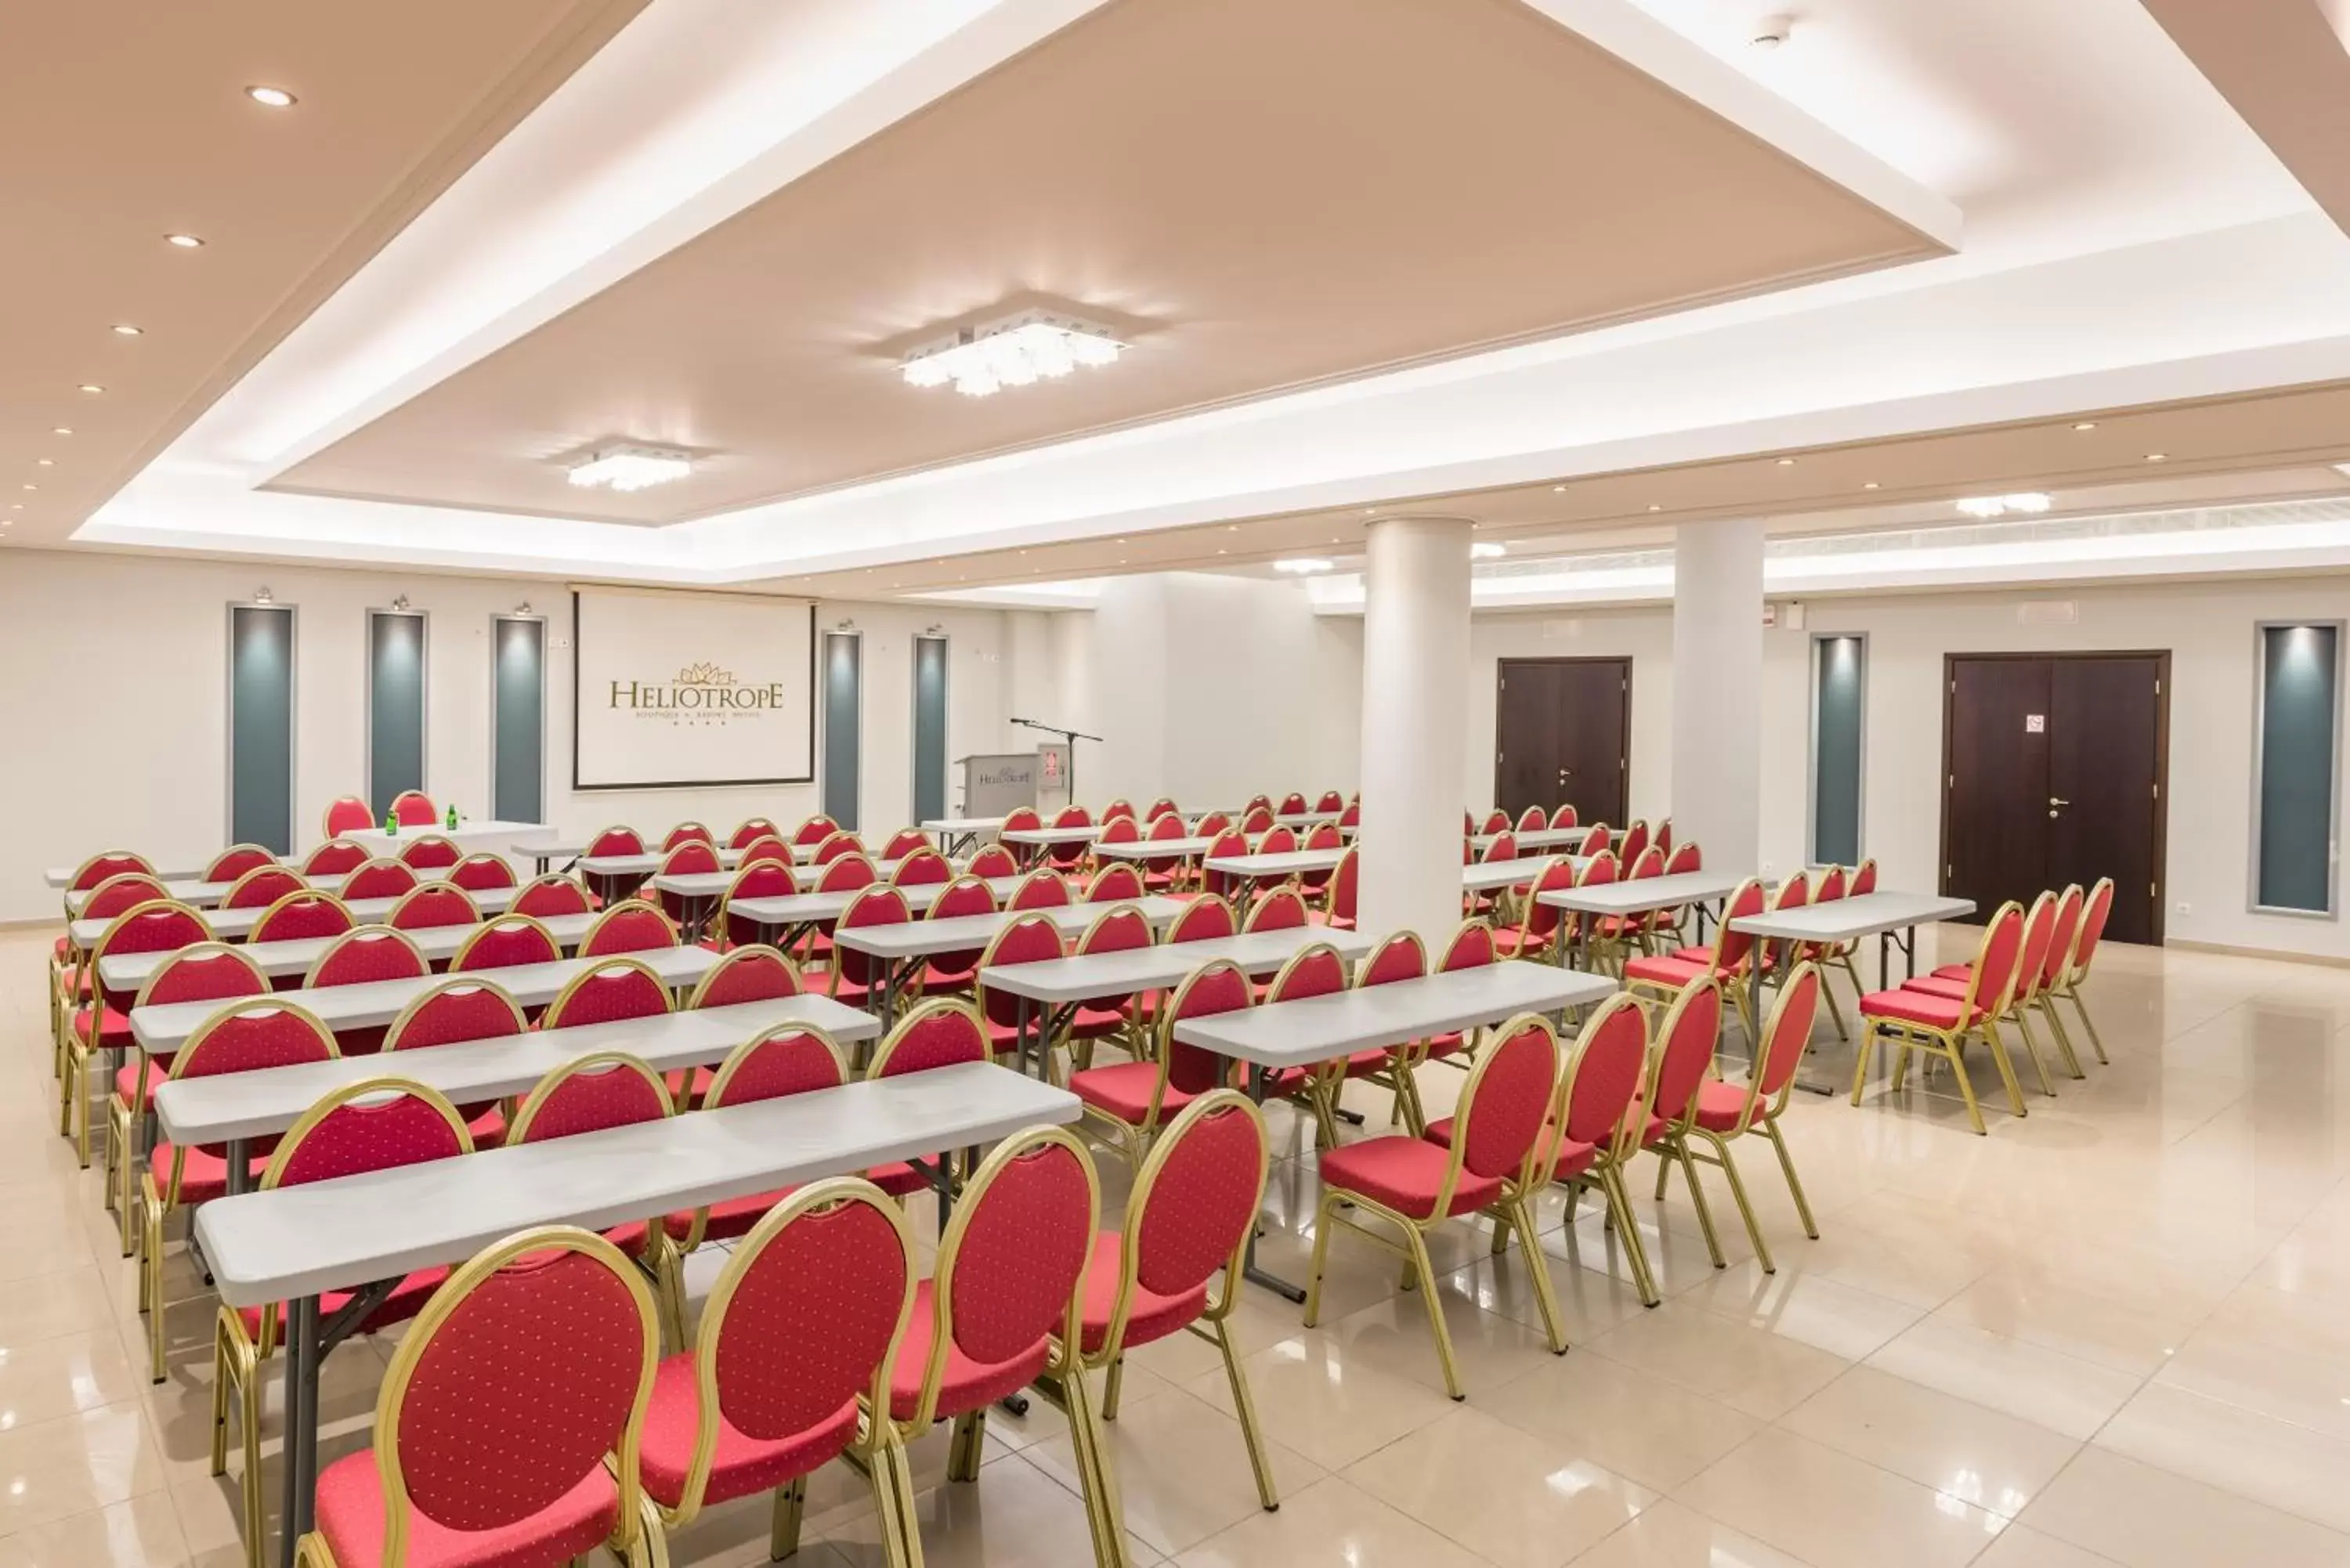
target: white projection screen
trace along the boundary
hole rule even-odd
[[[577,587],[574,588],[574,789],[584,790],[808,783],[814,776],[815,604],[810,600],[761,596]]]

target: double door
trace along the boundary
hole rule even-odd
[[[1624,824],[1627,797],[1630,659],[1516,659],[1497,661],[1495,801],[1514,818],[1528,805],[1540,805],[1546,813],[1561,804],[1573,804],[1582,823]]]
[[[2161,940],[2168,654],[2126,653],[1949,656],[1946,661],[1942,886],[1948,895],[1971,898],[1985,916],[2008,898],[2029,904],[2041,890],[2111,877],[2116,893],[2106,935],[2115,940],[2147,943]]]

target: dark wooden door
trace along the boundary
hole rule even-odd
[[[1513,816],[1532,804],[1549,811],[1561,804],[1574,804],[1581,821],[1622,824],[1627,800],[1630,660],[1618,659],[1537,659],[1498,660],[1495,803]]]
[[[2117,941],[2160,940],[2161,791],[2167,733],[2162,692],[2167,654],[1951,656],[1947,659],[1943,827],[1944,891],[1972,899],[1985,915],[2010,898],[2028,906],[2042,890],[2112,877],[2116,895],[2107,933]]]

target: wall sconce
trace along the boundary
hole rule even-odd
[[[256,590],[254,601],[257,606],[267,606],[273,604],[274,598],[272,589],[265,584]]]
[[[393,600],[390,607],[397,612],[407,612],[410,608],[410,600],[406,595],[401,594]]]
[[[525,600],[518,604],[514,614],[526,617],[532,614],[532,607],[528,600]]]

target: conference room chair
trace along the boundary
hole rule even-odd
[[[385,1033],[382,1050],[389,1055],[406,1051],[519,1037],[529,1028],[525,1011],[493,977],[451,976],[412,997]],[[474,1149],[498,1147],[505,1139],[508,1123],[507,1107],[495,1098],[456,1107]]]
[[[1346,797],[1338,791],[1334,789],[1322,792],[1315,803],[1314,810],[1318,813],[1338,813],[1343,811],[1347,804]]]
[[[2114,891],[2111,877],[2102,877],[2090,888],[2074,946],[2067,956],[2062,974],[2049,994],[2070,1001],[2089,1037],[2095,1057],[2101,1064],[2110,1061],[2078,989],[2087,978],[2112,908]]]
[[[1390,1125],[1399,1116],[1416,1134],[1423,1120],[1411,1068],[1419,1043],[1408,1042],[1398,1045],[1360,1050],[1340,1062],[1323,1064],[1322,1075],[1331,1116],[1337,1117],[1339,1096],[1344,1081],[1360,1081],[1389,1090],[1391,1096]],[[1355,966],[1354,985],[1357,990],[1420,978],[1429,971],[1425,942],[1413,931],[1398,931],[1384,939]]]
[[[1066,907],[1075,901],[1068,881],[1048,867],[1039,867],[1021,879],[1004,904],[1004,909],[1019,910]]]
[[[663,851],[658,875],[685,875],[713,874],[723,870],[715,847],[704,838],[688,837]],[[652,894],[659,907],[672,923],[683,928],[695,903],[701,902],[656,887]]]
[[[878,1045],[863,1076],[870,1082],[954,1065],[992,1061],[993,1054],[985,1024],[971,999],[941,997],[924,1000],[908,1011]],[[866,1178],[893,1198],[902,1199],[934,1189],[932,1170],[940,1182],[959,1186],[955,1150],[942,1150],[929,1157],[929,1168],[912,1160],[893,1161],[868,1171]]]
[[[432,1088],[411,1080],[383,1075],[330,1091],[284,1136],[257,1185],[265,1191],[469,1154],[473,1147],[457,1111]],[[260,1437],[264,1367],[277,1348],[288,1307],[275,1302],[255,1307],[219,1307],[213,1338],[211,1475],[225,1474],[230,1412],[235,1410],[244,1461],[238,1477],[245,1556],[249,1568],[261,1568],[265,1532]],[[354,1332],[368,1334],[415,1318],[451,1272],[444,1265],[406,1273],[358,1324]],[[345,1309],[366,1281],[353,1281],[348,1290],[320,1292],[319,1313],[326,1319]]]
[[[1573,828],[1578,826],[1578,817],[1575,807],[1571,804],[1561,804],[1551,812],[1547,826],[1554,830]]]
[[[1243,815],[1261,810],[1269,813],[1273,810],[1273,799],[1268,794],[1260,793],[1250,797],[1244,804],[1243,809]]]
[[[1409,1134],[1380,1136],[1326,1151],[1317,1159],[1322,1189],[1303,1324],[1315,1326],[1330,1240],[1342,1226],[1403,1259],[1407,1287],[1416,1285],[1430,1317],[1447,1391],[1456,1402],[1464,1397],[1426,1241],[1427,1234],[1447,1220],[1482,1212],[1493,1221],[1497,1234],[1514,1234],[1529,1271],[1551,1351],[1563,1355],[1567,1346],[1528,1200],[1544,1179],[1545,1133],[1559,1075],[1558,1044],[1547,1022],[1523,1013],[1499,1028],[1468,1076],[1444,1142]]]
[[[129,1059],[113,1073],[108,1098],[104,1166],[108,1208],[119,1216],[120,1255],[129,1257],[134,1249],[133,1204],[138,1127],[149,1110],[154,1086],[166,1079],[172,1055],[126,1053]],[[131,1008],[267,997],[273,989],[258,965],[241,949],[214,940],[176,949],[159,964],[138,991]]]
[[[427,977],[432,969],[414,941],[402,931],[386,925],[359,926],[333,940],[304,977],[302,989],[319,989],[341,985]],[[338,1047],[344,1054],[367,1054],[380,1050],[385,1032],[380,1027],[345,1029],[338,1036]]]
[[[337,891],[346,902],[385,898],[399,899],[418,886],[420,881],[414,870],[403,862],[387,857],[377,857],[354,869]]]
[[[1115,1040],[1134,1058],[1146,1054],[1144,1008],[1147,997],[1139,992],[1090,997],[1077,1004],[1063,1025],[1056,1042],[1069,1048],[1074,1071],[1092,1066],[1094,1045],[1104,1040]],[[1074,947],[1077,957],[1150,947],[1154,939],[1150,925],[1139,909],[1124,904],[1113,906],[1094,918]]]
[[[1142,828],[1131,814],[1118,817],[1105,817],[1100,829],[1094,841],[1097,847],[1097,860],[1103,859],[1097,853],[1097,846],[1103,844],[1125,844],[1139,842],[1142,837]]]
[[[1342,849],[1346,841],[1336,824],[1326,822],[1315,825],[1307,831],[1302,846],[1307,851],[1333,851]],[[1308,899],[1317,899],[1323,897],[1333,873],[1332,868],[1300,872],[1295,879]]]
[[[1321,913],[1322,922],[1336,929],[1351,929],[1356,928],[1358,879],[1358,850],[1351,845],[1346,848],[1332,873],[1326,889]]]
[[[1657,926],[1656,912],[1615,916],[1599,916],[1593,920],[1596,943],[1620,961],[1628,957],[1636,947],[1643,956],[1653,954]],[[1650,843],[1635,857],[1624,857],[1619,863],[1630,868],[1623,879],[1629,881],[1653,879],[1664,874],[1665,857],[1661,848]]]
[[[510,911],[543,919],[562,916],[591,913],[593,905],[583,885],[562,873],[550,873],[536,878],[519,889],[509,906]]]
[[[740,852],[737,866],[742,868],[765,863],[775,863],[789,867],[795,864],[795,857],[789,845],[780,836],[769,834],[753,839],[749,844],[736,846]]]
[[[1583,839],[1574,853],[1586,857],[1610,852],[1612,846],[1612,835],[1605,823],[1596,823],[1589,826],[1585,831]]]
[[[398,857],[401,863],[419,872],[444,870],[455,867],[463,857],[463,851],[454,841],[442,835],[432,834],[415,838],[401,846]]]
[[[1864,1024],[1855,1070],[1853,1104],[1859,1104],[1869,1062],[1880,1042],[1894,1056],[1888,1087],[1897,1095],[1903,1085],[1910,1055],[1921,1052],[1950,1064],[1975,1132],[1987,1134],[1963,1058],[1964,1045],[1978,1040],[1987,1047],[1998,1070],[2012,1113],[2021,1118],[2027,1112],[1997,1024],[2022,955],[2024,918],[2021,907],[2012,899],[1999,907],[1984,929],[1962,997],[1943,996],[1903,986],[1863,994],[1858,1004]]]
[[[917,828],[908,827],[899,829],[889,836],[881,856],[883,859],[897,860],[931,850],[933,846],[928,835]]]
[[[786,998],[805,993],[805,985],[799,971],[787,956],[771,945],[753,944],[733,947],[697,983],[686,1004],[689,1010],[737,1005],[754,1002]]]
[[[225,1006],[196,1029],[171,1061],[166,1079],[176,1081],[335,1059],[338,1053],[334,1034],[313,1013],[295,1003],[271,999]],[[165,1381],[166,1304],[163,1300],[163,1227],[170,1215],[225,1195],[228,1190],[227,1145],[184,1146],[161,1138],[145,1156],[140,1181],[140,1311],[146,1314],[151,1380]],[[262,1159],[273,1151],[267,1139],[248,1146],[247,1160]]]
[[[1841,944],[1826,942],[1805,942],[1796,949],[1795,961],[1813,963],[1822,969],[1821,998],[1825,1002],[1839,1039],[1849,1042],[1851,1036],[1831,986],[1825,984],[1825,968]],[[1849,873],[1845,867],[1832,864],[1819,869],[1812,882],[1810,898],[1814,905],[1839,902],[1848,895]]]
[[[273,862],[251,869],[236,877],[220,900],[222,909],[265,909],[288,893],[308,887],[303,877],[287,867]]]
[[[1211,893],[1202,895],[1190,901],[1169,926],[1164,940],[1170,944],[1230,937],[1237,933],[1237,922],[1231,904],[1222,897]]]
[[[1211,843],[1203,862],[1251,854],[1251,840],[1247,831],[1227,827],[1202,836],[1211,837]],[[1245,894],[1248,878],[1205,867],[1201,886],[1207,894],[1228,898]]]
[[[441,815],[431,798],[420,790],[411,789],[397,794],[391,804],[391,813],[399,826],[405,827],[434,825],[441,820]]]
[[[1492,865],[1521,858],[1516,837],[1504,818],[1503,826],[1494,832],[1483,850],[1476,855],[1477,863]],[[1511,888],[1479,890],[1465,899],[1471,913],[1488,914],[1503,919],[1508,919],[1513,901],[1510,896]]]
[[[1313,1118],[1317,1150],[1336,1147],[1338,1140],[1336,1112],[1338,1094],[1343,1087],[1345,1063],[1300,1064],[1274,1070],[1264,1084],[1266,1097],[1289,1100]],[[1337,993],[1347,989],[1347,974],[1345,962],[1333,945],[1317,941],[1293,953],[1257,996],[1261,1004],[1284,1002]]]
[[[1306,798],[1301,792],[1293,791],[1282,797],[1275,808],[1276,815],[1295,815],[1305,814],[1308,809]]]
[[[2028,1004],[2038,1010],[2048,1025],[2071,1075],[2077,1080],[2085,1075],[2054,1002],[2056,987],[2066,973],[2077,939],[2086,900],[2078,883],[2068,886],[2060,897],[2048,950],[2039,974],[2020,977],[2019,989],[2029,988]]]
[[[1136,809],[1129,800],[1121,797],[1111,800],[1103,809],[1100,819],[1106,828],[1111,822],[1121,820],[1133,821],[1139,816]]]
[[[1137,1168],[1159,1128],[1199,1096],[1226,1083],[1229,1071],[1221,1057],[1173,1040],[1173,1027],[1183,1020],[1251,1006],[1254,989],[1244,972],[1228,960],[1217,960],[1201,966],[1179,983],[1159,1011],[1149,1036],[1149,1052],[1127,1062],[1093,1066],[1071,1073],[1067,1087],[1081,1100],[1081,1127]]]
[[[329,939],[351,930],[357,923],[340,898],[324,890],[305,888],[284,896],[267,908],[252,926],[246,940],[248,945],[287,940]],[[287,976],[278,989],[290,989],[299,984],[301,976]]]
[[[395,929],[407,930],[436,927],[477,925],[482,921],[481,911],[468,893],[449,882],[434,882],[420,886],[400,898],[385,921]]]
[[[1507,812],[1495,807],[1486,815],[1479,825],[1476,832],[1485,835],[1494,835],[1507,833],[1512,826],[1512,819]]]
[[[1349,801],[1341,810],[1336,825],[1344,832],[1360,828],[1361,808],[1358,801]]]
[[[1019,863],[1009,848],[1002,844],[991,842],[979,847],[968,862],[969,874],[991,879],[1019,875]]]
[[[1843,969],[1851,983],[1856,996],[1866,990],[1858,975],[1855,961],[1860,945],[1859,938],[1839,942],[1817,945],[1811,950],[1825,970],[1831,964]],[[1846,878],[1845,896],[1850,898],[1863,897],[1877,890],[1877,867],[1874,858],[1866,858],[1848,872]],[[1676,857],[1684,847],[1693,849],[1693,846],[1684,845],[1675,848]],[[1835,1006],[1831,988],[1827,995],[1833,1010]],[[1843,1023],[1838,1010],[1835,1014],[1840,1027]]]
[[[844,830],[835,830],[818,843],[811,857],[811,863],[819,867],[828,866],[845,857],[866,857],[862,842],[855,833]]]
[[[1212,838],[1228,831],[1232,826],[1231,815],[1221,811],[1211,811],[1202,815],[1192,827],[1192,836]]]
[[[795,829],[792,838],[793,845],[801,846],[822,844],[832,836],[841,831],[838,825],[827,815],[818,813],[810,815]]]
[[[660,846],[660,853],[666,855],[689,843],[697,843],[715,848],[715,837],[712,829],[701,822],[689,820],[676,825],[665,835]]]
[[[1734,890],[1725,905],[1723,921],[1712,944],[1682,946],[1669,953],[1627,958],[1620,970],[1627,990],[1650,1005],[1669,1005],[1692,983],[1706,977],[1715,979],[1727,990],[1744,1017],[1746,966],[1753,960],[1754,938],[1731,929],[1731,921],[1763,911],[1764,895],[1761,881],[1750,877]],[[1755,1038],[1749,1020],[1748,1040]]]
[[[941,1240],[932,1278],[920,1282],[890,1375],[889,1413],[905,1442],[944,1421],[952,1427],[946,1479],[954,1485],[980,1480],[987,1409],[998,1400],[1030,1386],[1065,1408],[1097,1568],[1121,1568],[1126,1562],[1114,1485],[1082,1368],[1081,1314],[1087,1266],[1101,1202],[1095,1170],[1082,1145],[1061,1128],[1039,1127],[1002,1141],[974,1173]],[[907,1531],[919,1529],[910,1510]]]
[[[1634,819],[1626,829],[1624,837],[1617,850],[1620,858],[1627,865],[1636,865],[1641,854],[1650,846],[1651,835],[1649,826],[1645,819]]]
[[[636,829],[624,825],[612,825],[589,835],[581,859],[640,856],[647,852],[644,838]],[[596,904],[619,901],[639,878],[599,877],[582,871],[581,877]]]
[[[2054,1094],[2036,1039],[2029,1025],[2027,1008],[2045,968],[2061,900],[2058,893],[2044,890],[2036,897],[2027,912],[2012,981],[2006,989],[1998,1015],[2015,1024],[2025,1044],[2042,1093],[2052,1097]],[[1928,976],[1905,980],[1903,988],[1950,998],[1963,997],[1975,977],[1970,966],[1958,965],[1942,967]]]
[[[1275,825],[1262,830],[1253,848],[1257,854],[1289,854],[1297,851],[1298,841],[1295,830],[1285,825]]]
[[[746,818],[733,830],[727,840],[729,847],[739,850],[746,849],[764,837],[783,842],[783,832],[772,820],[762,816],[752,816]]]
[[[1091,904],[1130,902],[1144,898],[1148,893],[1147,879],[1142,869],[1134,862],[1112,861],[1103,865],[1087,883],[1082,901]]]
[[[254,869],[278,865],[276,855],[265,846],[253,844],[240,844],[223,850],[210,859],[198,879],[202,881],[232,883]]]
[[[1674,846],[1673,825],[1670,816],[1659,819],[1655,828],[1654,842],[1659,844],[1669,852]]]
[[[1256,805],[1246,808],[1242,815],[1241,832],[1253,840],[1258,838],[1273,830],[1276,825],[1274,814],[1268,805]]]
[[[1540,894],[1572,889],[1576,884],[1576,872],[1571,860],[1560,857],[1544,866],[1528,888],[1514,922],[1495,926],[1491,932],[1491,942],[1503,957],[1516,959],[1550,959],[1568,927],[1564,910],[1542,902]]]
[[[1252,900],[1242,926],[1243,933],[1302,928],[1309,924],[1307,905],[1297,888],[1284,885],[1269,888]]]
[[[643,1423],[661,1343],[657,1303],[628,1259],[600,1236],[573,1226],[543,1226],[522,1231],[479,1253],[452,1274],[402,1337],[381,1383],[369,1449],[339,1458],[318,1475],[315,1528],[298,1542],[298,1568],[351,1568],[484,1560],[475,1550],[484,1537],[496,1545],[499,1564],[560,1564],[606,1545],[619,1563],[640,1562],[639,1546],[659,1524],[642,1507],[639,1459]]]
[[[655,1372],[638,1458],[642,1489],[667,1530],[683,1529],[711,1505],[772,1491],[768,1557],[781,1562],[798,1551],[807,1477],[861,1443],[855,1459],[871,1486],[888,1568],[908,1568],[904,1532],[913,1527],[914,1499],[897,1430],[887,1417],[890,1373],[912,1297],[912,1242],[899,1211],[868,1183],[837,1177],[784,1195],[746,1227],[712,1290],[690,1347],[662,1359]]]
[[[768,859],[746,860],[734,874],[720,901],[715,940],[705,940],[705,945],[717,945],[729,950],[761,941],[763,929],[758,922],[732,912],[732,907],[737,900],[793,896],[798,889],[797,877],[787,858],[782,861]]]
[[[1396,1102],[1390,1111],[1390,1124],[1400,1118],[1408,1129],[1419,1133],[1425,1126],[1424,1111],[1418,1096],[1416,1075],[1419,1065],[1434,1061],[1465,1071],[1472,1064],[1477,1036],[1474,1031],[1451,1031],[1434,1036],[1406,1052]],[[1436,967],[1436,972],[1452,972],[1492,964],[1503,957],[1496,930],[1485,920],[1473,918],[1463,920],[1448,940]]]
[[[672,995],[668,986],[641,960],[621,956],[605,959],[578,972],[563,986],[540,1020],[539,1028],[548,1030],[663,1015],[672,1011]]]
[[[932,953],[921,964],[918,984],[923,995],[969,992],[982,957],[983,946]],[[965,876],[948,882],[925,913],[925,919],[939,921],[993,914],[998,910],[992,889],[984,880]]]
[[[337,798],[326,809],[322,823],[323,836],[330,840],[347,833],[369,831],[376,827],[377,821],[369,804],[359,796],[347,794]]]
[[[889,877],[891,884],[900,887],[940,885],[951,881],[955,875],[951,862],[935,849],[926,846],[899,860]]]
[[[1085,1366],[1104,1375],[1100,1418],[1117,1420],[1126,1353],[1188,1330],[1219,1350],[1263,1510],[1278,1509],[1279,1497],[1247,1378],[1229,1324],[1241,1284],[1245,1244],[1259,1210],[1269,1163],[1268,1137],[1260,1114],[1246,1096],[1219,1088],[1199,1097],[1170,1122],[1138,1173],[1120,1226],[1097,1234],[1085,1276],[1081,1332]]]
[[[1655,1198],[1662,1202],[1673,1165],[1679,1164],[1714,1268],[1727,1266],[1692,1153],[1679,1131],[1692,1122],[1709,1083],[1722,1085],[1713,1093],[1718,1112],[1724,1095],[1741,1092],[1710,1075],[1721,1020],[1723,981],[1709,972],[1696,977],[1673,999],[1657,1030],[1647,1116],[1640,1146],[1659,1157]]]
[[[454,973],[556,961],[562,957],[560,947],[546,926],[533,917],[509,913],[483,922],[464,939],[449,963],[449,972]]]
[[[332,839],[317,846],[305,857],[299,868],[304,876],[312,877],[347,874],[366,862],[369,857],[364,847],[347,839]]]
[[[714,1071],[695,1069],[707,1081],[693,1097],[702,1109],[714,1109],[840,1086],[847,1082],[847,1068],[840,1048],[827,1033],[811,1024],[786,1023],[764,1030],[733,1049]],[[796,1189],[786,1188],[724,1200],[666,1217],[664,1223],[681,1256],[692,1252],[704,1241],[734,1241],[750,1233],[771,1210],[789,1199]],[[700,1333],[708,1334],[712,1306],[705,1306]]]
[[[1180,816],[1177,804],[1170,798],[1163,795],[1154,800],[1144,815],[1149,822],[1154,825],[1159,820],[1168,816]]]
[[[1649,919],[1651,942],[1676,947],[1686,944],[1685,933],[1692,913],[1693,906],[1680,905],[1655,912]],[[1701,853],[1697,842],[1687,841],[1669,847],[1662,874],[1669,876],[1692,873],[1702,869]]]
[[[1785,877],[1766,900],[1766,912],[1775,914],[1805,907],[1810,902],[1810,880],[1806,873],[1799,871]],[[1779,984],[1785,963],[1787,944],[1776,942],[1757,943],[1751,961],[1760,968],[1765,986]],[[1755,1027],[1759,1021],[1748,1016],[1744,992],[1741,991],[1739,1012],[1750,1040],[1759,1045],[1760,1038]]]
[[[672,1098],[658,1075],[642,1060],[621,1051],[594,1053],[563,1064],[540,1080],[518,1107],[506,1139],[508,1146],[527,1145],[664,1119],[673,1114]],[[634,1220],[603,1230],[601,1237],[645,1274],[659,1311],[658,1321],[670,1344],[685,1345],[681,1267],[662,1222]],[[548,1014],[551,1020],[562,1005],[560,1000]]]
[[[989,941],[974,965],[975,972],[996,967],[1058,960],[1065,955],[1058,929],[1048,918],[1033,914],[1007,922]],[[990,1051],[998,1056],[1024,1050],[1029,1030],[1040,1037],[1045,1029],[1045,1009],[1010,993],[974,983],[973,995],[986,1028]],[[1038,1049],[1041,1073],[1048,1078],[1058,1078],[1053,1060],[1054,1041],[1039,1039]]]
[[[1046,846],[1046,857],[1055,867],[1066,873],[1087,862],[1090,857],[1090,844],[1085,841],[1055,842]],[[1093,818],[1084,806],[1070,804],[1055,814],[1052,826],[1056,828],[1084,827],[1093,826]]]
[[[1180,853],[1147,858],[1131,864],[1139,868],[1141,885],[1149,891],[1172,892],[1188,879],[1190,869],[1189,859]],[[1154,816],[1144,837],[1151,841],[1167,841],[1188,836],[1188,830],[1181,817],[1171,810]]]
[[[61,1038],[60,1134],[74,1140],[80,1168],[89,1166],[91,1132],[88,1100],[89,1059],[94,1053],[107,1053],[109,1063],[132,1044],[127,1012],[135,1004],[135,993],[103,984],[101,965],[107,957],[136,953],[170,951],[211,940],[212,934],[202,915],[188,906],[160,897],[162,885],[151,877],[124,875],[110,878],[92,892],[84,918],[109,921],[83,960],[78,988],[85,994],[67,1017]]]
[[[452,869],[447,880],[452,885],[472,893],[516,888],[517,878],[513,867],[503,856],[484,852],[466,856]]]
[[[827,992],[844,1004],[860,1007],[878,1006],[887,965],[860,952],[826,943],[829,960]],[[837,920],[838,929],[856,929],[870,926],[909,922],[913,917],[905,897],[896,888],[883,884],[870,884],[858,889]]]
[[[1041,828],[1044,825],[1040,813],[1034,806],[1022,805],[1013,807],[1004,815],[1000,831],[1028,831]]]
[[[633,898],[608,907],[590,926],[577,950],[580,958],[594,958],[679,946],[679,930],[660,909]]]
[[[47,974],[51,984],[50,1022],[53,1044],[53,1075],[62,1073],[65,1030],[70,1006],[81,998],[76,988],[83,979],[68,938],[60,934],[51,944]],[[108,850],[86,858],[68,880],[67,893],[92,893],[115,877],[128,876],[147,878],[154,890],[146,897],[160,898],[167,896],[159,878],[154,878],[152,864],[144,857],[129,850]],[[106,919],[111,915],[92,914],[86,906],[83,918]]]

